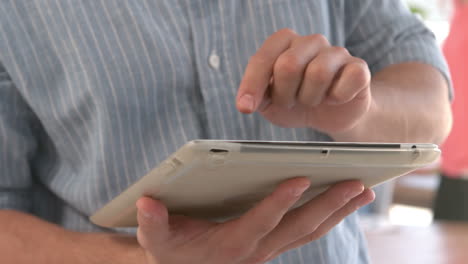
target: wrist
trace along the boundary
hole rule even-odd
[[[106,233],[75,233],[72,240],[73,245],[76,250],[75,256],[83,258],[84,262],[83,263],[95,264],[100,263],[124,264],[128,263],[143,264],[158,264],[153,262],[149,262],[144,249],[139,245],[136,238],[132,236]]]

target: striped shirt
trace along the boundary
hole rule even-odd
[[[397,0],[253,0],[249,1],[211,0],[1,0],[0,5],[0,207],[28,212],[72,230],[87,231],[134,231],[130,230],[103,230],[91,224],[88,217],[190,139],[319,140],[331,140],[328,136],[311,129],[287,129],[274,126],[257,115],[242,115],[236,111],[234,100],[246,63],[267,37],[282,28],[290,28],[302,35],[319,33],[325,35],[333,45],[346,47],[355,56],[365,59],[374,73],[391,64],[414,61],[430,64],[447,74],[446,68],[432,34]],[[368,259],[356,216],[352,215],[320,240],[282,255],[270,263],[367,263]]]

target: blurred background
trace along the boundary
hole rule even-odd
[[[463,135],[468,135],[468,111],[468,101],[465,95],[468,84],[468,72],[464,65],[468,60],[468,0],[404,0],[412,12],[417,16],[433,31],[447,58],[454,82],[455,98],[452,108],[454,115],[454,129],[447,143],[442,146],[444,152],[442,160],[426,168],[419,170],[376,188],[377,198],[373,204],[360,210],[362,226],[368,239],[372,263],[413,263],[438,264],[447,263],[454,264],[468,263],[468,156],[463,156],[468,146],[468,139]]]

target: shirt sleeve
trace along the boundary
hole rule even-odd
[[[450,76],[448,68],[441,51],[435,39],[434,35],[417,17],[413,15],[403,3],[399,0],[347,0],[345,6],[346,46],[353,56],[359,57],[367,61],[372,73],[378,72],[389,65],[407,62],[418,62],[430,65],[438,69],[445,76],[451,88]],[[452,89],[450,89],[450,96],[452,96]]]
[[[34,125],[35,115],[25,103],[8,74],[0,63],[0,209],[12,209],[27,212],[31,212],[31,198],[32,176],[30,163],[36,151],[37,145],[34,136],[33,123]]]

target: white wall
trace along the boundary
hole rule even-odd
[[[428,13],[428,19],[431,20],[447,20],[451,17],[450,16],[452,5],[452,1],[454,0],[402,0],[406,3],[416,5],[425,9]]]
[[[452,5],[451,6],[452,0],[402,0],[408,4],[415,5],[426,10],[428,16],[425,22],[428,27],[433,31],[439,43],[443,43],[449,32],[449,23]]]

